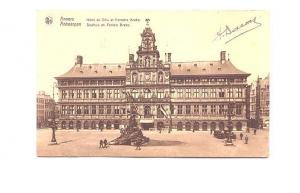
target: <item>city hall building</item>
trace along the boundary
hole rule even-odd
[[[241,130],[247,126],[246,110],[247,104],[246,96],[247,78],[250,74],[237,69],[226,56],[226,51],[221,51],[219,57],[212,61],[172,62],[171,53],[165,53],[165,60],[163,61],[157,48],[155,34],[147,24],[141,35],[141,43],[136,53],[136,59],[134,54],[129,54],[129,59],[126,63],[108,64],[83,64],[83,56],[77,56],[75,64],[68,72],[57,77],[59,94],[60,122],[60,128],[65,129],[119,129],[127,125],[130,117],[129,111],[134,106],[139,115],[137,119],[140,126],[143,130],[161,129],[168,130],[195,130],[224,129],[228,122],[227,111],[229,102],[234,102],[234,115],[231,119],[235,130]]]

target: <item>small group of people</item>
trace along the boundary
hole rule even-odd
[[[107,148],[108,146],[108,142],[106,138],[104,140],[100,139],[99,146],[99,148]]]
[[[247,135],[246,134],[244,140],[246,141],[243,143],[248,144],[248,141],[249,139]],[[240,133],[240,140],[243,140],[244,135],[242,134],[244,133]]]

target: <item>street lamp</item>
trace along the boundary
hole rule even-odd
[[[57,143],[55,132],[57,128],[57,122],[59,121],[56,117],[55,99],[54,98],[54,90],[57,85],[57,83],[55,82],[53,82],[53,99],[52,114],[52,118],[48,119],[48,120],[51,124],[52,132],[52,136],[50,144],[52,145],[56,145]]]

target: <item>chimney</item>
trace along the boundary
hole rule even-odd
[[[220,54],[220,60],[222,64],[225,62],[226,58],[226,51],[221,51]]]
[[[74,64],[79,64],[81,66],[83,63],[83,57],[79,55],[77,55],[76,59],[76,63]]]
[[[171,62],[171,53],[168,53],[168,62]]]
[[[134,54],[129,54],[129,60],[130,64],[132,62],[134,62]]]

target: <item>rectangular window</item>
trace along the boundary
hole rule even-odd
[[[67,114],[67,106],[66,105],[62,105],[62,114],[65,115]]]
[[[207,114],[207,105],[202,105],[202,114],[205,115]]]
[[[199,114],[199,105],[194,105],[194,114]]]
[[[186,90],[186,98],[191,98],[191,90],[192,89],[188,88]]]
[[[219,91],[219,97],[221,98],[225,97],[225,94],[224,89],[220,88]]]
[[[62,90],[62,98],[65,99],[67,98],[67,94],[66,90]]]
[[[120,107],[119,106],[115,106],[114,109],[114,114],[120,114]]]
[[[120,98],[120,93],[119,89],[114,89],[114,98],[116,99]]]
[[[84,98],[89,98],[89,90],[84,90]]]
[[[237,91],[237,97],[240,98],[242,97],[242,88],[238,88]]]
[[[99,114],[104,114],[104,106],[103,105],[99,105]]]
[[[232,88],[229,88],[228,92],[228,96],[229,98],[233,98],[233,92]]]
[[[157,93],[157,97],[160,98],[164,98],[164,91],[162,90],[158,90]]]
[[[224,114],[224,105],[219,105],[219,113],[220,115]]]
[[[237,115],[241,115],[242,113],[242,105],[238,104],[240,105],[236,105],[236,113]]]
[[[99,96],[98,94],[99,98],[104,98],[104,93],[103,89],[99,89]]]
[[[84,108],[84,114],[89,114],[89,106],[85,105]]]
[[[183,93],[182,89],[178,89],[178,98],[182,98],[183,97]]]
[[[91,112],[92,110],[92,114],[96,114],[96,105],[92,105],[91,108],[92,108]]]
[[[206,88],[205,87],[202,91],[202,96],[205,98],[209,97],[208,96],[208,89]]]
[[[111,114],[111,105],[107,105],[106,114]]]
[[[111,89],[107,89],[107,98],[109,98],[109,100],[112,96],[112,90]]]
[[[174,105],[170,105],[170,111],[173,116],[174,113]]]
[[[96,90],[94,88],[92,91],[92,98],[95,98],[93,99],[97,98]]]
[[[81,98],[82,92],[81,90],[77,90],[76,92],[76,96],[79,100]]]
[[[193,97],[195,98],[199,98],[199,88],[195,88],[193,91]]]
[[[211,105],[211,114],[216,114],[216,105]]]
[[[191,105],[186,105],[186,114],[191,114]]]
[[[216,98],[216,89],[211,89],[211,96],[212,98]]]
[[[70,99],[74,99],[74,90],[69,90],[69,97]]]
[[[75,111],[74,106],[75,105],[70,105],[69,108],[69,114],[72,115],[76,113],[73,111]]]
[[[178,105],[178,113],[176,114],[182,114],[182,105]]]
[[[80,115],[82,113],[81,106],[77,106],[76,113],[76,114]]]

